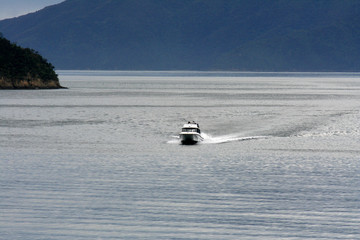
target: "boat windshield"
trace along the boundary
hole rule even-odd
[[[200,133],[200,129],[194,128],[182,128],[182,132],[195,132]]]

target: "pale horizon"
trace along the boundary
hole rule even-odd
[[[17,17],[28,14],[29,13],[35,12],[44,8],[64,1],[65,0],[34,0],[30,1],[26,0],[2,0],[0,11],[0,20],[2,20]]]

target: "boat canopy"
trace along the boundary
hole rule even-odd
[[[194,122],[189,122],[186,124],[184,124],[183,128],[200,128],[199,125],[200,124],[198,124],[193,121]]]

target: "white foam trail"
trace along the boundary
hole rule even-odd
[[[214,137],[208,134],[204,133],[202,133],[203,138],[204,136],[204,141],[201,143],[210,144],[216,144],[232,142],[237,141],[244,141],[249,140],[264,139],[268,137],[264,136],[241,136],[234,134],[218,136]]]
[[[180,137],[178,136],[172,136],[173,139],[172,139],[166,142],[169,144],[179,144],[180,142]]]
[[[204,141],[201,142],[201,144],[218,144],[231,142],[240,141],[252,140],[263,139],[268,138],[265,136],[245,136],[247,137],[237,135],[235,134],[218,136],[214,137],[210,135],[203,132],[201,135],[204,137]],[[178,144],[180,143],[180,139],[179,136],[172,136],[174,139],[168,141],[167,143],[172,144]]]

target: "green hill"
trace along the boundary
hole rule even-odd
[[[12,19],[0,21],[0,30],[9,39],[21,45],[36,49],[60,69],[106,69],[129,70],[236,70],[259,71],[360,71],[360,1],[355,0],[184,0],[67,0],[62,3],[49,7],[35,13]]]
[[[22,48],[12,43],[8,40],[0,36],[0,89],[38,89],[61,88],[57,75],[54,70],[54,67],[41,56],[33,50],[28,48]]]

